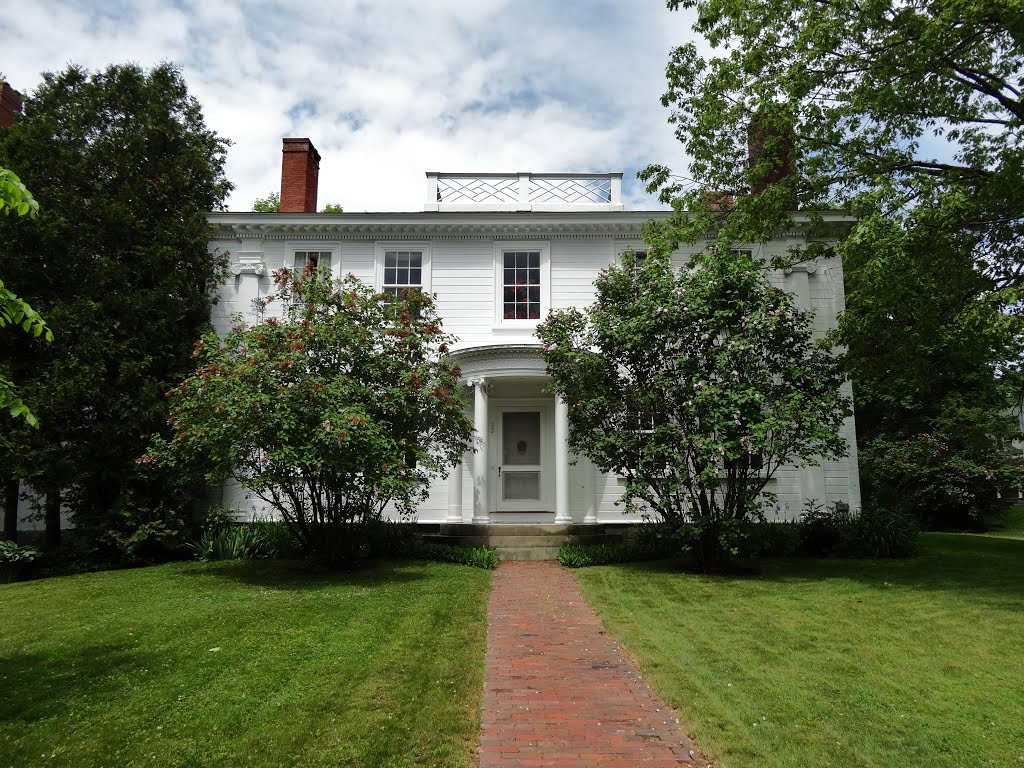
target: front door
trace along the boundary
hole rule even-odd
[[[541,439],[543,418],[542,409],[516,408],[501,408],[499,421],[500,431],[498,442],[500,449],[498,466],[497,507],[498,511],[543,511],[543,468],[544,458]]]

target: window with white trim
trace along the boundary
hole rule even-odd
[[[404,290],[419,292],[423,291],[423,250],[411,250],[385,249],[383,256],[383,277],[381,285],[381,291],[386,294],[398,297]]]
[[[550,272],[548,243],[498,243],[495,250],[496,284],[496,320],[498,324],[507,327],[535,325],[544,319],[550,309]]]
[[[317,270],[320,266],[325,265],[330,266],[332,253],[331,251],[298,250],[294,251],[292,266],[296,274],[302,274],[306,268],[306,264],[312,264],[312,269]]]
[[[648,256],[648,251],[646,246],[625,246],[617,250],[618,262],[622,267],[634,269],[642,263]]]

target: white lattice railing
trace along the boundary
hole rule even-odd
[[[488,173],[449,173],[427,172],[428,198],[424,209],[430,211],[459,211],[474,210],[519,211],[621,210],[621,173],[593,174],[571,173],[524,173],[510,174]]]

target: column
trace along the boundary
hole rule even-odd
[[[475,453],[473,464],[473,522],[483,524],[490,523],[488,511],[488,480],[489,466],[488,443],[488,399],[485,379],[480,378],[469,381],[474,388],[474,409]]]
[[[457,464],[452,469],[448,479],[448,512],[447,521],[457,523],[463,521],[463,473],[464,459]]]
[[[589,458],[585,457],[581,457],[580,462],[585,473],[585,478],[583,487],[585,514],[583,520],[583,524],[598,524],[597,509],[596,478],[597,468]]]
[[[789,291],[795,295],[797,307],[806,312],[811,312],[812,308],[810,284],[810,276],[816,272],[816,264],[800,264],[787,271],[786,281]],[[800,469],[800,482],[801,506],[811,500],[823,505],[827,504],[824,471],[822,466],[803,465]]]
[[[568,445],[568,406],[562,398],[556,395],[555,402],[555,516],[554,522],[558,524],[571,523],[571,518],[569,511],[569,468]]]

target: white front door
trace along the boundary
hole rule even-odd
[[[542,440],[544,417],[543,409],[538,408],[499,408],[498,428],[497,511],[544,511],[544,467],[545,459]]]

